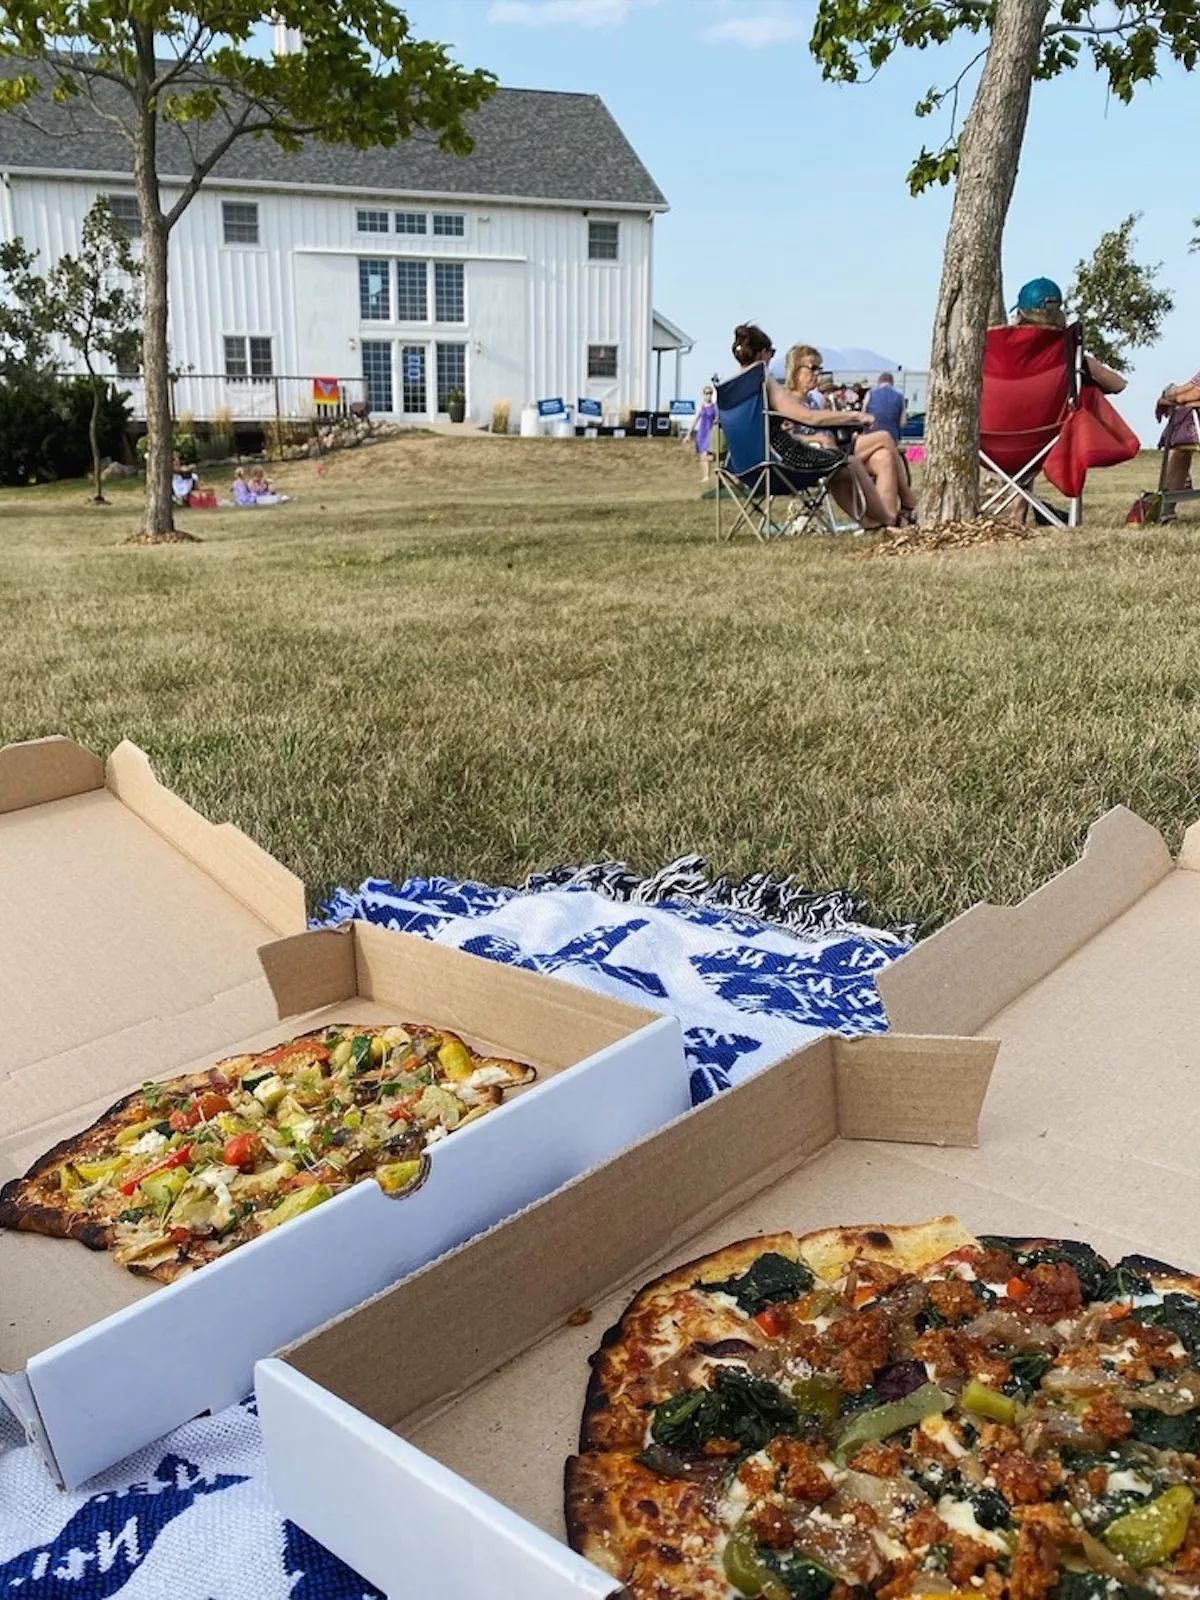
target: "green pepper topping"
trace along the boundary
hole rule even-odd
[[[864,1446],[914,1425],[927,1416],[946,1413],[953,1404],[953,1398],[934,1383],[926,1383],[904,1398],[856,1414],[838,1440],[834,1454],[835,1462],[841,1466]]]
[[[1165,1561],[1183,1544],[1195,1501],[1193,1490],[1177,1484],[1154,1499],[1120,1517],[1105,1530],[1103,1539],[1110,1549],[1139,1569]]]

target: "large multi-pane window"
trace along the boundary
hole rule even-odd
[[[361,208],[356,211],[356,231],[360,233],[385,234],[389,233],[389,212],[386,210]]]
[[[427,214],[422,212],[398,211],[395,215],[395,230],[397,234],[414,235],[424,235],[428,232],[427,223]]]
[[[360,316],[362,320],[390,320],[390,263],[385,259],[359,259]]]
[[[233,243],[258,245],[259,241],[259,215],[258,204],[253,202],[233,202],[227,201],[222,203],[223,234],[225,244]]]
[[[450,344],[439,343],[436,348],[437,386],[437,412],[448,411],[450,394],[456,390],[465,395],[466,381],[466,346],[460,343]]]
[[[364,340],[361,347],[362,355],[362,368],[368,411],[372,413],[392,413],[393,407],[392,343],[388,341],[376,341]]]
[[[619,224],[615,222],[589,220],[588,245],[588,255],[590,260],[617,261],[619,252]]]
[[[434,268],[435,320],[440,323],[461,323],[465,321],[464,267],[462,263],[452,263],[436,262]]]
[[[424,415],[427,411],[426,350],[424,346],[409,345],[401,347],[401,365],[402,411],[406,414]]]
[[[225,336],[224,343],[225,376],[229,380],[245,380],[248,376],[248,362],[245,338],[239,336]]]
[[[396,262],[397,278],[397,321],[426,321],[428,317],[428,267],[425,261],[400,261]]]
[[[114,220],[130,239],[139,238],[142,232],[140,214],[136,197],[131,195],[117,194],[110,194],[106,196],[109,208]]]
[[[615,379],[618,374],[618,348],[614,345],[589,345],[588,350],[587,374],[589,378],[604,379]]]
[[[461,214],[445,214],[433,213],[433,232],[434,236],[453,237],[463,237],[465,230],[465,217]]]

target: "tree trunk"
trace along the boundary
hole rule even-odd
[[[169,535],[174,531],[172,488],[173,439],[168,349],[168,254],[169,234],[162,210],[156,162],[157,110],[150,92],[156,73],[153,26],[135,21],[132,25],[136,41],[138,61],[137,80],[138,112],[133,141],[133,171],[142,228],[144,297],[142,358],[148,442],[144,531],[150,537]]]
[[[998,271],[1004,225],[1013,191],[1026,124],[1035,69],[1050,0],[997,0],[992,36],[980,83],[961,138],[955,196],[947,237],[934,329],[921,523],[930,526],[976,516],[979,502],[979,402],[985,334],[999,284]]]
[[[94,491],[94,504],[104,504],[102,473],[98,429],[102,391],[100,383],[94,374],[90,374],[92,387],[92,407],[89,425],[89,438],[92,456]]]

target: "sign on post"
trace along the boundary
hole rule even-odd
[[[560,416],[566,414],[566,407],[562,397],[553,397],[555,398],[539,399],[537,405],[539,416],[544,417]]]
[[[599,399],[592,397],[580,397],[577,402],[577,410],[579,415],[584,417],[603,418],[603,405]]]
[[[319,407],[328,406],[335,407],[340,404],[340,384],[338,379],[314,377],[312,381],[312,398],[314,406]]]
[[[672,399],[669,404],[670,416],[684,416],[689,417],[696,414],[696,404],[694,400],[686,399]]]

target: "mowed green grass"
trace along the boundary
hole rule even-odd
[[[313,903],[334,884],[434,872],[506,882],[557,862],[620,857],[645,870],[694,848],[719,872],[785,871],[818,888],[844,884],[866,896],[869,916],[934,927],[979,898],[1013,900],[1072,859],[1098,813],[1124,802],[1164,828],[1173,845],[1200,811],[1200,508],[1172,530],[1126,531],[1122,514],[1157,469],[1151,457],[1099,480],[1085,531],[901,559],[874,559],[866,539],[714,543],[712,503],[698,500],[695,464],[669,445],[416,438],[278,472],[294,503],[271,511],[188,513],[202,545],[145,549],[121,543],[136,524],[136,493],[124,487],[111,509],[86,508],[81,485],[0,494],[0,736],[7,741],[62,731],[103,752],[127,736],[148,750],[162,778],[210,817],[231,819],[305,878]]]

